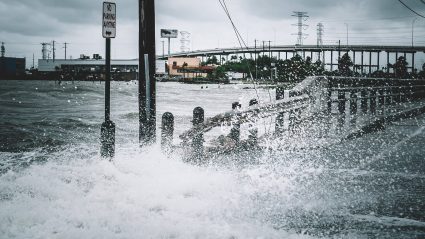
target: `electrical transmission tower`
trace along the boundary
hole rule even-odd
[[[302,12],[294,11],[292,16],[297,17],[298,19],[298,23],[296,24],[292,24],[293,26],[297,26],[298,28],[298,33],[292,35],[297,35],[297,45],[303,45],[303,39],[308,36],[308,34],[304,34],[302,29],[306,30],[308,26],[302,22],[305,22],[308,18],[307,12]]]
[[[319,47],[323,45],[323,41],[324,25],[322,23],[318,23],[317,26],[317,46]]]
[[[4,42],[2,42],[1,47],[1,57],[5,57],[5,49]]]
[[[189,32],[185,31],[180,31],[181,37],[180,41],[181,43],[181,48],[180,48],[182,52],[185,52],[190,51],[190,38],[191,34]]]

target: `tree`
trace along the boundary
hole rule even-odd
[[[406,78],[408,74],[407,72],[407,68],[408,64],[403,56],[400,56],[397,60],[395,64],[391,66],[394,68],[395,76],[395,77],[402,78]]]
[[[213,56],[208,58],[206,62],[205,61],[205,65],[217,65],[219,64],[218,61],[217,57],[215,55]]]
[[[338,61],[338,69],[339,73],[343,76],[352,76],[353,74],[352,70],[349,68],[352,67],[354,65],[347,51]]]

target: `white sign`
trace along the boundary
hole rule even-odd
[[[166,61],[164,60],[156,60],[156,73],[159,74],[164,74],[166,73],[166,69],[165,64],[166,66]]]
[[[177,38],[178,36],[178,30],[172,29],[161,29],[161,38]]]
[[[116,4],[111,2],[103,2],[103,22],[102,26],[103,32],[103,37],[106,38],[115,38],[116,34]]]

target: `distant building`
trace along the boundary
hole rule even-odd
[[[97,72],[104,71],[105,63],[105,59],[75,59],[69,60],[57,59],[54,61],[50,59],[49,60],[45,59],[38,59],[38,68],[39,72],[51,72],[63,70],[64,71],[86,71]],[[129,72],[138,70],[138,60],[111,60],[111,70],[114,71]]]
[[[0,57],[0,77],[3,78],[11,78],[11,79],[25,75],[25,70],[26,62],[25,58],[4,57]]]
[[[57,59],[54,61],[50,59],[38,59],[38,71],[41,72],[69,71],[84,72],[104,72],[105,66],[105,60],[96,54],[94,59],[88,59],[87,56],[82,55],[80,56],[84,58],[76,59],[71,59],[66,60],[62,59]],[[117,60],[111,60],[111,71],[116,72],[138,72],[138,66],[139,62],[138,59],[133,59],[129,60],[125,59],[119,59]],[[156,64],[158,73],[163,74],[165,67],[165,61],[157,60]]]
[[[201,60],[200,58],[192,57],[176,57],[172,58],[168,58],[168,65],[169,73],[170,77],[175,76],[180,76],[184,78],[198,78],[202,77],[203,78],[207,77],[208,73],[212,72],[215,68],[216,67],[210,66],[201,66]]]

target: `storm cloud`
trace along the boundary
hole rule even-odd
[[[413,22],[415,33],[415,43],[424,45],[425,29],[425,19],[417,16],[405,7],[397,0],[294,0],[227,0],[226,3],[241,34],[251,46],[255,40],[265,41],[270,40],[275,44],[294,44],[297,36],[291,35],[298,30],[292,24],[296,23],[296,18],[291,16],[294,11],[306,11],[310,17],[305,23],[310,26],[304,31],[309,35],[304,44],[315,44],[317,23],[322,22],[325,26],[325,43],[332,44],[339,40],[350,40],[350,44],[409,44]],[[104,52],[104,41],[101,36],[101,0],[0,0],[0,41],[5,41],[8,55],[32,57],[33,52],[36,58],[40,57],[40,43],[55,40],[60,44],[69,43],[69,55],[100,53]],[[193,49],[200,49],[237,46],[237,42],[234,32],[217,0],[156,0],[157,42],[157,51],[159,55],[162,50],[159,28],[173,28],[191,32]],[[117,6],[117,37],[113,42],[113,58],[137,58],[138,0],[116,0]],[[402,0],[410,7],[421,14],[425,14],[425,4],[418,0]],[[179,51],[179,40],[172,40],[172,51]],[[62,46],[59,46],[60,51],[57,55],[61,58]],[[348,30],[350,39],[345,39]]]

